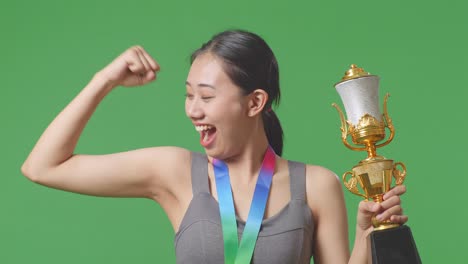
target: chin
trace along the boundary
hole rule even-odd
[[[204,148],[206,155],[210,156],[211,157],[219,159],[220,153],[217,152],[215,148]]]
[[[219,148],[213,147],[209,148],[205,148],[205,153],[210,157],[222,160],[226,158],[226,156],[224,152]]]

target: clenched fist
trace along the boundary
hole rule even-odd
[[[160,67],[156,61],[140,46],[133,46],[119,56],[97,74],[101,78],[103,79],[113,87],[120,86],[118,85],[129,87],[143,85],[156,79],[156,74]]]

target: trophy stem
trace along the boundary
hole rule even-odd
[[[375,201],[373,202],[379,203],[383,202],[383,194],[379,194],[374,196],[371,198]]]
[[[368,154],[368,159],[371,159],[377,157],[376,151],[376,147],[374,143],[372,142],[367,141],[365,142],[366,144],[366,150]]]

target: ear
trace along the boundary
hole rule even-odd
[[[268,93],[265,91],[261,89],[256,89],[249,95],[248,110],[248,117],[252,117],[258,114],[262,111],[266,104],[268,100]]]

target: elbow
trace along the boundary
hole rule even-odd
[[[21,173],[27,178],[31,181],[37,183],[39,183],[40,180],[37,171],[34,171],[28,163],[26,160],[21,167]]]

